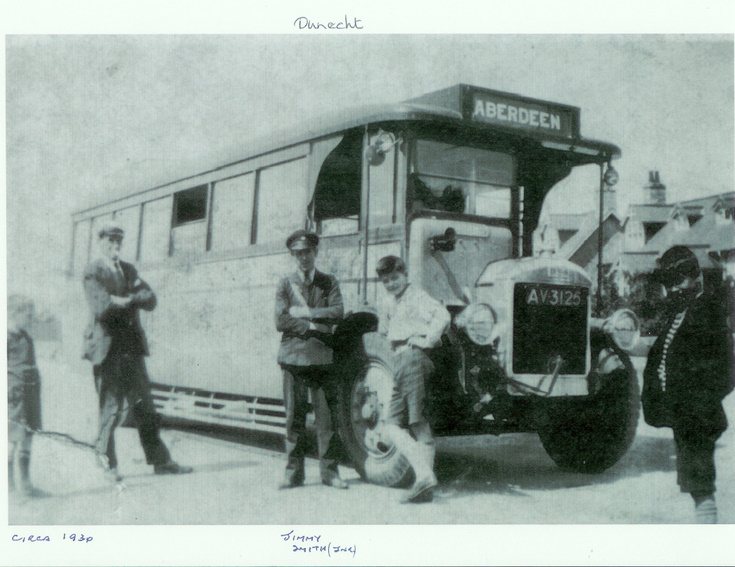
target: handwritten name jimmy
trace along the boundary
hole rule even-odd
[[[332,21],[324,23],[311,20],[307,17],[303,16],[299,17],[295,20],[293,25],[300,30],[308,29],[309,30],[343,30],[356,29],[361,30],[363,27],[361,20],[355,17],[350,20],[345,14],[344,20],[332,22]]]

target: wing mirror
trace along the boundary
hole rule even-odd
[[[445,234],[431,237],[429,239],[432,251],[450,252],[454,250],[456,241],[456,231],[452,227],[446,229]]]
[[[373,166],[379,166],[384,162],[387,152],[391,150],[393,147],[402,142],[402,138],[398,138],[393,134],[389,132],[386,132],[381,129],[378,133],[375,141],[365,150],[365,156],[368,163]]]

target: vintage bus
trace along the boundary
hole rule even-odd
[[[283,241],[294,229],[307,227],[321,235],[318,268],[339,278],[347,316],[335,331],[335,360],[341,386],[339,430],[352,463],[365,480],[388,485],[406,483],[412,473],[404,457],[381,439],[380,415],[392,383],[390,352],[377,329],[376,307],[383,298],[375,273],[376,260],[391,253],[407,259],[409,278],[443,303],[452,315],[452,325],[432,355],[437,369],[427,385],[429,419],[437,436],[537,431],[544,448],[560,467],[595,473],[613,465],[627,450],[637,425],[639,400],[636,374],[622,347],[628,338],[592,322],[593,280],[583,269],[533,245],[542,205],[550,189],[579,165],[600,166],[601,190],[618,146],[580,137],[580,108],[462,84],[397,104],[353,110],[331,119],[316,120],[300,133],[265,145],[244,146],[240,160],[75,213],[70,272],[78,276],[95,251],[97,227],[112,218],[127,228],[123,257],[133,262],[158,295],[158,309],[142,314],[152,350],[148,363],[158,409],[163,416],[250,430],[284,432],[281,374],[276,362],[279,338],[274,325],[275,290],[279,278],[294,268]]]

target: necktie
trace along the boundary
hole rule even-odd
[[[124,274],[123,272],[119,261],[115,261],[115,266],[117,275],[120,280],[124,281]]]
[[[304,306],[309,306],[310,288],[311,280],[308,273],[304,273],[303,276],[304,283],[302,289],[303,293],[302,297],[304,302]]]

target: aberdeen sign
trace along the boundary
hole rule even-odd
[[[471,98],[465,108],[472,111],[470,117],[472,121],[486,123],[501,126],[541,132],[567,138],[574,138],[578,136],[578,121],[579,109],[573,107],[518,97],[518,98],[490,91],[480,90],[473,90],[468,94]]]

